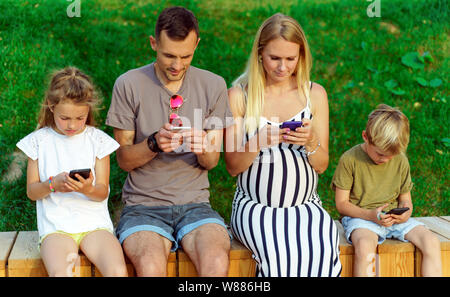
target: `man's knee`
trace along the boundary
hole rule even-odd
[[[123,243],[123,248],[125,253],[132,263],[138,276],[167,276],[167,266],[168,256],[170,252],[171,242],[167,239],[153,232],[147,233],[137,232],[126,239]]]

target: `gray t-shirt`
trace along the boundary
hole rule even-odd
[[[205,202],[209,201],[209,190],[208,171],[199,164],[196,155],[191,152],[173,152],[169,153],[160,153],[151,161],[129,172],[122,191],[122,198],[126,205],[134,205],[139,204],[149,206],[172,205]],[[155,74],[154,63],[129,71],[119,76],[114,85],[110,108],[107,115],[106,124],[118,129],[135,131],[135,143],[141,142],[168,122],[170,111],[170,98],[173,94],[163,86]],[[178,112],[183,121],[183,125],[205,130],[216,129],[223,129],[232,117],[228,104],[227,87],[223,78],[208,71],[191,66],[187,70],[182,85],[177,93],[185,99]]]

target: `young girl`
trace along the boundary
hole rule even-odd
[[[77,258],[79,247],[104,276],[126,276],[127,272],[121,246],[113,233],[113,227],[108,210],[109,180],[110,164],[109,155],[119,147],[118,143],[105,133],[95,127],[93,113],[100,100],[89,77],[76,68],[68,67],[55,73],[52,78],[39,117],[38,129],[20,140],[16,145],[28,156],[27,177],[27,195],[31,200],[36,201],[38,230],[40,238],[40,252],[49,276],[71,276],[72,272],[73,260]],[[91,168],[90,176],[86,179],[76,173],[77,180],[68,176],[70,170]]]

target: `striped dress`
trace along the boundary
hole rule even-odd
[[[316,191],[318,179],[318,175],[309,163],[302,146],[280,143],[279,145],[262,149],[249,168],[238,176],[236,190],[232,205],[231,226],[234,236],[253,252],[253,256],[257,263],[257,276],[339,276],[341,271],[341,264],[339,260],[339,242],[337,228],[329,214],[322,208],[320,199]],[[312,119],[309,98],[307,106],[290,120],[299,121],[304,118]],[[260,127],[266,124],[280,125],[261,117]],[[244,142],[250,138],[247,133]]]

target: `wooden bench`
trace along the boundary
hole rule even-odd
[[[421,252],[413,244],[402,242],[398,240],[387,239],[383,244],[377,246],[377,256],[374,265],[375,271],[377,276],[386,277],[408,277],[421,276]],[[414,218],[424,223],[441,241],[441,253],[443,276],[450,277],[450,216],[443,216],[441,217],[416,217]],[[346,242],[344,235],[343,228],[339,221],[336,221],[339,230],[340,242],[340,258],[343,268],[341,276],[346,277],[352,276],[354,251],[353,246]]]
[[[37,231],[15,231],[11,232],[0,232],[0,276],[19,277],[42,277],[48,275],[38,249],[38,243],[39,237]],[[237,241],[233,241],[230,253],[230,263],[228,276],[238,277],[251,276],[255,275],[256,264],[252,258],[251,252],[245,248],[242,244]],[[180,249],[175,252],[171,252],[169,256],[167,269],[169,277],[182,276],[196,276],[197,274],[194,266],[190,261],[187,255]],[[98,269],[80,251],[80,259],[72,268],[72,272],[74,276],[88,277],[93,276],[102,276]],[[126,258],[127,269],[129,276],[136,276],[135,271],[130,261]]]
[[[40,256],[37,245],[38,241],[38,235],[37,231],[0,232],[0,276],[48,276]],[[420,276],[422,256],[419,250],[410,243],[406,243],[396,240],[387,240],[377,247],[377,255],[374,267],[378,276],[398,277],[403,276]],[[450,215],[440,217],[422,217],[416,219],[426,224],[429,229],[437,235],[441,242],[441,248],[443,276],[450,277]],[[229,276],[238,277],[254,276],[256,265],[251,252],[234,239],[230,253]],[[168,264],[168,276],[174,277],[197,276],[195,268],[187,255],[181,249],[170,254]],[[354,248],[345,241],[342,225],[337,221],[340,239],[340,259],[343,267],[341,276],[345,277],[352,276]],[[80,261],[73,266],[72,270],[75,276],[101,276],[100,271],[80,252]],[[128,271],[130,276],[135,276],[135,271],[130,262],[126,258]]]

